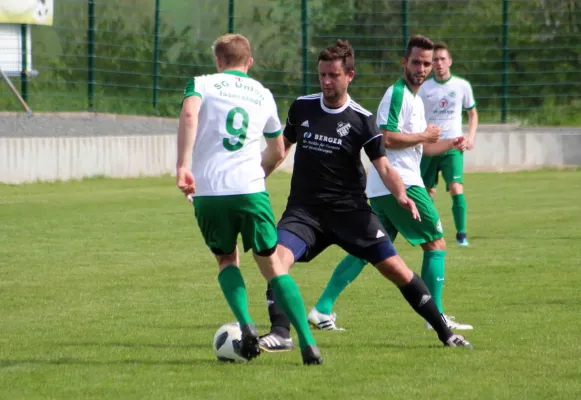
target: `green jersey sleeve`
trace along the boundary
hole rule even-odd
[[[203,82],[201,78],[199,77],[194,77],[189,80],[186,84],[184,91],[184,99],[188,97],[195,96],[199,96],[197,97],[203,98]]]
[[[268,139],[278,137],[281,133],[281,123],[278,114],[277,106],[275,101],[272,95],[269,90],[268,95],[268,104],[269,116],[263,131],[264,137]]]
[[[404,85],[399,81],[387,90],[379,106],[377,114],[377,123],[380,129],[395,132],[399,132],[401,129],[400,119],[403,101]]]

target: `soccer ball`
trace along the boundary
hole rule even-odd
[[[243,363],[249,361],[240,354],[241,339],[242,333],[239,324],[235,322],[223,325],[219,328],[214,336],[213,347],[218,360],[226,362],[236,362]]]

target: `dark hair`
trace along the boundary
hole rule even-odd
[[[330,61],[341,60],[342,62],[343,68],[346,73],[351,72],[355,70],[354,51],[350,43],[346,40],[338,39],[336,45],[328,47],[319,53],[318,61]]]
[[[434,47],[434,51],[441,50],[446,50],[450,59],[452,56],[449,48],[446,43],[442,42],[437,42],[439,43],[435,43]]]
[[[434,50],[434,43],[428,38],[422,35],[414,35],[409,39],[404,57],[404,58],[408,58],[411,53],[413,48],[419,48],[423,50]]]

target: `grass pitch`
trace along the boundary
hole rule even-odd
[[[468,336],[476,350],[445,349],[390,283],[369,266],[337,301],[338,322],[347,332],[314,332],[326,362],[322,367],[302,367],[298,351],[282,354],[265,354],[247,365],[225,365],[215,360],[210,343],[219,325],[234,320],[218,287],[215,261],[203,242],[193,218],[193,211],[174,186],[173,178],[122,180],[91,180],[69,183],[0,186],[0,399],[326,399],[451,398],[474,399],[556,398],[573,399],[581,396],[581,171],[542,171],[507,174],[469,174],[466,183],[471,248],[455,247],[450,197],[442,190],[436,200],[449,244],[444,305],[447,313],[476,327]],[[309,264],[300,264],[291,271],[310,310],[344,252],[335,246]],[[242,259],[251,311],[262,332],[268,327],[264,295],[265,285],[248,253]],[[275,174],[268,183],[277,217],[283,212],[290,180],[287,174]],[[395,245],[411,267],[420,271],[421,251],[398,238]]]

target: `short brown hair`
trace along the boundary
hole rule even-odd
[[[446,50],[449,58],[452,58],[450,50],[446,43],[442,42],[437,42],[439,43],[435,43],[434,48],[434,52],[438,50]]]
[[[404,58],[408,58],[411,53],[413,48],[419,48],[425,50],[434,50],[434,43],[428,38],[422,35],[414,35],[409,39],[404,57]]]
[[[341,60],[345,72],[351,72],[355,70],[354,51],[350,43],[346,40],[338,39],[336,44],[334,46],[330,46],[319,53],[318,61],[330,61]]]
[[[212,48],[215,56],[221,60],[226,66],[233,67],[246,64],[251,56],[250,44],[247,38],[239,34],[227,34],[222,36],[221,36],[214,41]]]

